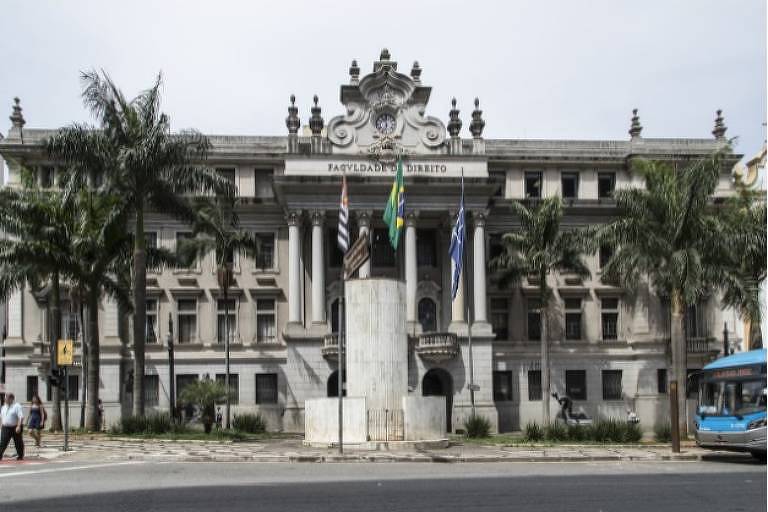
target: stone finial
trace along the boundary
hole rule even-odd
[[[384,47],[381,51],[379,60],[382,61],[387,61],[391,59],[390,53],[388,49]]]
[[[722,110],[718,109],[716,112],[716,116],[714,128],[712,132],[716,139],[720,140],[725,139],[725,135],[727,128],[724,123],[724,119],[722,116]]]
[[[482,138],[482,132],[485,126],[485,122],[482,118],[482,110],[479,109],[479,99],[475,98],[474,102],[475,108],[472,114],[472,119],[469,128],[474,138]]]
[[[449,113],[449,122],[447,127],[451,137],[458,137],[460,131],[462,126],[462,123],[459,117],[459,111],[456,107],[457,102],[455,97],[451,100],[452,107]]]
[[[288,115],[286,119],[286,124],[289,134],[297,134],[298,130],[300,127],[300,120],[298,116],[298,109],[295,104],[295,95],[291,94],[290,99],[290,105],[288,108]]]
[[[357,60],[353,60],[349,69],[350,79],[350,85],[357,85],[359,82],[360,68],[358,65]]]
[[[8,118],[12,121],[12,126],[15,128],[21,128],[25,125],[25,120],[22,113],[22,109],[20,105],[20,99],[17,97],[15,97],[12,115]]]
[[[313,100],[314,104],[311,110],[311,116],[309,120],[309,126],[312,132],[312,136],[319,136],[323,128],[324,122],[323,118],[321,116],[321,108],[318,104],[318,96],[314,94]]]
[[[643,126],[640,123],[640,119],[638,115],[638,109],[634,108],[632,112],[633,115],[631,119],[631,126],[628,132],[632,139],[640,138]]]
[[[421,83],[420,78],[422,71],[422,70],[419,65],[418,61],[414,61],[410,74],[415,83]]]

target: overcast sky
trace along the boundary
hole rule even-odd
[[[458,98],[466,138],[474,96],[480,97],[488,138],[627,139],[632,107],[638,107],[645,137],[710,137],[716,109],[723,108],[728,136],[739,136],[738,153],[755,154],[765,139],[766,85],[766,0],[651,0],[635,1],[511,0],[495,2],[411,1],[339,2],[285,0],[274,2],[128,0],[124,2],[0,0],[0,133],[7,134],[13,96],[20,96],[28,127],[56,127],[89,118],[80,101],[80,69],[106,69],[129,97],[149,86],[160,70],[164,77],[164,109],[171,117],[174,129],[195,128],[210,134],[284,135],[289,94],[295,93],[303,125],[307,122],[312,95],[318,93],[326,122],[342,112],[338,86],[348,82],[349,62],[355,57],[366,74],[383,46],[388,48],[405,74],[416,59],[423,68],[422,81],[433,88],[428,114],[447,120],[451,96]]]

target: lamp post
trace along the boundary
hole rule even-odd
[[[169,311],[168,319],[169,329],[166,339],[166,346],[168,353],[169,375],[169,401],[171,417],[174,422],[176,419],[175,394],[175,381],[174,360],[173,327],[172,315]]]
[[[729,346],[728,333],[727,322],[724,322],[723,339],[723,356],[726,356],[730,354]]]
[[[5,349],[5,341],[7,337],[7,329],[4,324],[2,332],[0,350],[0,385],[2,385],[2,389],[0,389],[0,392],[4,393],[5,391],[4,387],[6,380],[6,372]]]

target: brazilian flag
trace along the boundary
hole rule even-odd
[[[394,183],[393,183],[383,217],[384,222],[388,225],[389,231],[389,239],[393,250],[397,251],[401,231],[404,225],[405,194],[402,159],[398,159],[397,164],[397,171]]]

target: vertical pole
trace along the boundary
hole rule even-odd
[[[728,333],[727,322],[724,322],[723,339],[723,356],[726,356],[730,354],[729,347]]]
[[[339,327],[338,338],[338,424],[339,454],[343,455],[343,380],[345,368],[344,335],[345,330],[344,321],[345,316],[344,311],[345,301],[345,280],[346,274],[344,273],[341,280],[342,286],[342,292],[339,301],[338,315],[339,315],[338,323]]]
[[[224,289],[225,319],[225,388],[226,392],[225,413],[225,427],[228,431],[230,428],[230,405],[231,401],[230,396],[230,342],[228,299],[229,272],[229,267],[227,266],[225,271],[226,275],[225,279],[227,280]]]
[[[68,366],[64,366],[64,371],[65,397],[64,404],[65,408],[64,415],[64,440],[63,451],[69,451],[69,441],[68,437],[69,423],[69,383]]]
[[[467,240],[466,231],[466,211],[465,209],[464,220],[464,248],[462,252],[462,277],[465,283],[464,290],[465,317],[467,324],[468,348],[469,370],[469,385],[470,395],[471,413],[474,418],[475,415],[475,396],[474,373],[472,337],[472,323],[473,317],[470,316],[470,302],[468,298],[472,296],[467,273],[467,251],[466,244]],[[462,170],[462,194],[464,193],[463,188],[463,167]]]
[[[678,391],[678,381],[673,379],[670,383],[669,395],[671,412],[671,427],[672,449],[673,453],[680,453],[680,438],[679,415],[677,395]]]
[[[173,334],[172,314],[169,311],[169,324],[168,345],[169,367],[169,388],[170,414],[172,421],[176,421],[175,392],[175,382],[174,359]]]

